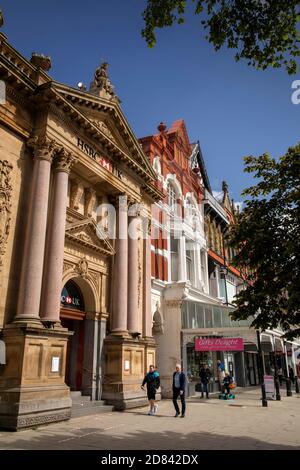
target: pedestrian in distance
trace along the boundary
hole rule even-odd
[[[160,386],[160,379],[158,371],[156,370],[155,369],[154,365],[150,365],[149,367],[149,371],[145,376],[140,389],[144,390],[144,386],[146,383],[147,389],[147,395],[149,402],[150,407],[148,412],[149,413],[147,414],[152,416],[156,414],[158,408],[158,404],[155,403],[156,394],[158,389]]]
[[[290,365],[288,368],[289,376],[290,379],[292,383],[293,385],[295,381],[295,374],[293,369]]]
[[[185,417],[186,406],[185,399],[185,395],[186,377],[184,373],[181,369],[181,365],[180,364],[176,364],[175,371],[173,374],[173,383],[172,387],[173,391],[173,402],[175,410],[175,417],[179,417],[180,413],[179,407],[177,401],[178,397],[180,397],[181,403],[181,418]]]
[[[225,376],[225,367],[221,360],[218,360],[217,363],[217,370],[219,386],[219,390],[222,391],[222,388],[223,380]]]
[[[227,371],[223,380],[223,393],[226,393],[228,396],[231,392],[231,390],[230,386],[233,382],[233,380],[229,373]]]
[[[201,398],[205,397],[204,396],[204,393],[206,393],[206,398],[209,399],[209,384],[212,374],[207,364],[203,365],[202,363],[199,374],[200,378],[201,386]]]
[[[281,367],[279,368],[278,369],[277,373],[280,385],[281,387],[283,383],[283,371]]]

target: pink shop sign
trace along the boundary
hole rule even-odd
[[[199,338],[195,340],[195,350],[198,351],[244,351],[244,342],[242,338]]]

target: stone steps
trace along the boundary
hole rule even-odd
[[[71,392],[72,405],[71,412],[71,418],[89,415],[99,414],[107,412],[112,412],[114,407],[112,406],[106,405],[104,400],[95,401],[91,401],[90,396],[82,396],[80,392]]]

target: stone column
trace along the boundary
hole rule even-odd
[[[27,221],[27,229],[24,252],[24,256],[21,274],[17,312],[15,320],[39,320],[39,315],[44,257],[49,193],[49,189],[52,155],[54,147],[54,141],[46,138],[38,139],[29,141],[34,147],[34,163],[31,198],[29,212]]]
[[[152,322],[151,299],[151,292],[152,288],[151,279],[151,219],[148,222],[148,232],[143,236],[147,235],[143,241],[144,264],[143,277],[143,291],[144,295],[143,310],[143,337],[152,337]]]
[[[48,226],[49,226],[46,261],[44,270],[43,287],[43,296],[41,306],[41,318],[43,321],[60,322],[60,298],[62,286],[63,261],[64,255],[65,233],[66,216],[68,180],[70,169],[74,161],[74,157],[63,149],[61,149],[54,161],[53,197]]]
[[[112,333],[120,335],[128,334],[127,325],[127,310],[128,288],[128,208],[126,195],[119,196],[118,205],[118,218],[116,252],[115,258],[114,275],[114,291],[112,323]]]
[[[186,281],[187,276],[186,271],[186,240],[184,235],[182,234],[179,239],[178,242],[178,281]]]
[[[138,310],[139,271],[138,248],[138,225],[139,223],[138,214],[132,215],[134,216],[129,215],[128,246],[128,307],[127,328],[130,333],[141,333],[139,325]]]

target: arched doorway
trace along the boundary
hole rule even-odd
[[[62,289],[61,298],[61,306],[60,317],[62,326],[73,332],[73,334],[69,340],[67,349],[66,370],[66,377],[65,375],[66,384],[70,387],[71,391],[81,391],[82,386],[84,351],[85,317],[86,316],[83,296],[80,288],[73,280],[69,280]]]

